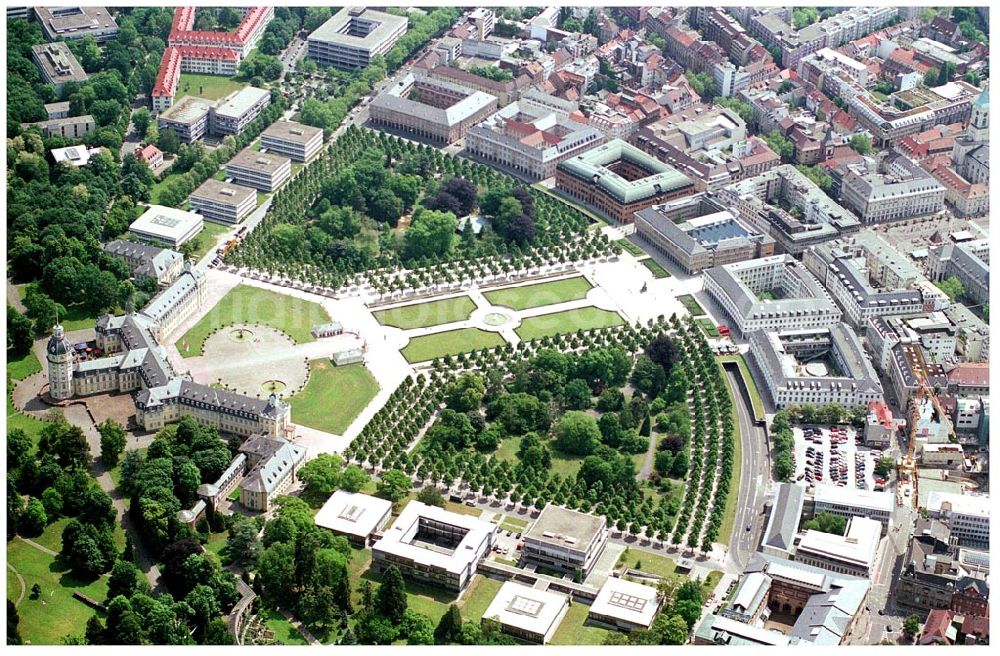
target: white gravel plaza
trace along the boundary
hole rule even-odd
[[[836,446],[836,452],[840,457],[840,461],[846,468],[846,480],[842,486],[848,489],[855,489],[858,480],[862,480],[866,490],[873,490],[875,485],[874,468],[879,459],[872,454],[876,451],[869,447],[856,444],[857,431],[852,427],[845,427],[847,439],[839,444],[833,445],[831,441],[831,432],[828,426],[820,426],[820,436],[812,441],[806,440],[802,426],[793,426],[792,430],[795,443],[795,480],[802,484],[810,483],[805,476],[807,469],[814,472],[814,466],[819,464],[822,453],[822,480],[817,482],[840,485],[832,475],[835,468],[832,462],[832,446]],[[863,465],[863,475],[857,476],[856,454],[860,454]],[[807,454],[808,448],[812,448],[815,455]]]
[[[309,447],[310,456],[325,452],[341,453],[383,404],[402,380],[416,370],[399,353],[412,337],[469,327],[498,332],[508,343],[517,344],[519,340],[514,330],[526,317],[591,306],[619,312],[628,322],[645,322],[660,315],[687,314],[676,296],[701,292],[701,281],[671,269],[671,277],[657,279],[637,258],[626,252],[615,261],[584,265],[578,270],[567,270],[558,277],[583,274],[595,287],[582,299],[518,311],[489,304],[476,284],[462,291],[477,304],[470,317],[462,321],[406,331],[379,324],[365,303],[376,299],[354,296],[336,299],[248,278],[223,270],[210,268],[205,271],[208,291],[205,305],[162,339],[169,360],[178,372],[188,372],[199,383],[221,383],[246,393],[264,395],[266,382],[281,381],[286,398],[304,382],[309,359],[329,358],[332,352],[353,346],[365,348],[365,365],[379,383],[380,391],[341,436],[297,425],[294,441]],[[254,336],[232,336],[237,324],[212,336],[206,343],[203,356],[183,359],[173,343],[216,305],[231,290],[240,283],[319,303],[334,320],[344,324],[345,335],[294,345],[289,338],[273,328],[249,327]],[[431,301],[459,294],[454,292],[426,299],[401,301],[397,305]],[[622,238],[621,228],[603,227],[612,239]],[[548,280],[524,280],[510,286],[525,286]],[[510,319],[500,322],[495,314],[502,314]]]

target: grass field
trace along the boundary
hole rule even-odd
[[[618,313],[592,307],[585,307],[532,317],[523,320],[521,324],[515,331],[522,340],[528,340],[560,334],[575,332],[579,329],[586,330],[619,325],[625,322]]]
[[[29,351],[26,355],[12,358],[8,355],[7,366],[7,372],[10,376],[12,380],[18,381],[42,370],[41,364],[33,351]]]
[[[244,285],[239,285],[226,294],[202,319],[178,340],[178,348],[183,358],[201,355],[204,341],[215,329],[232,324],[265,324],[284,332],[297,343],[314,341],[310,331],[314,325],[331,322],[329,314],[319,304],[255,287]],[[181,348],[186,341],[188,350]]]
[[[646,254],[641,247],[626,238],[623,238],[616,241],[615,243],[619,244],[625,251],[637,257],[640,257]]]
[[[406,305],[390,309],[375,311],[373,315],[379,323],[403,329],[411,329],[432,326],[466,320],[476,308],[475,303],[467,295],[458,297],[429,302]]]
[[[297,645],[295,646],[307,645],[308,643],[298,630],[279,612],[274,609],[259,607],[258,612],[267,627],[274,632],[274,639],[277,644],[284,645]]]
[[[641,260],[641,264],[651,271],[655,279],[660,279],[670,277],[670,275],[668,271],[652,258],[651,257]]]
[[[404,579],[407,596],[407,606],[431,618],[435,626],[447,610],[448,605],[455,602],[457,595],[453,592],[439,588],[420,584],[408,579]],[[373,582],[373,589],[377,591],[382,576],[371,569],[371,550],[352,548],[352,557],[348,564],[348,572],[351,588],[355,593],[354,601],[356,608],[360,606],[360,595],[358,591],[363,580],[367,580]]]
[[[523,532],[528,526],[530,522],[511,516],[506,516],[500,524],[501,530],[510,531],[514,533]]]
[[[97,316],[91,311],[80,305],[71,305],[66,307],[67,315],[60,320],[60,322],[66,332],[84,329],[90,329],[94,328]]]
[[[590,606],[582,603],[573,603],[570,607],[549,644],[554,645],[600,645],[608,634],[610,630],[587,622]]]
[[[65,565],[56,562],[55,558],[17,539],[7,544],[7,560],[23,577],[28,591],[18,608],[20,618],[19,631],[25,644],[40,645],[58,645],[65,635],[82,635],[87,621],[94,613],[92,609],[72,597],[73,591],[78,590],[92,598],[102,602],[107,594],[107,577],[103,576],[95,581],[82,581],[72,576]],[[29,599],[31,587],[36,584],[41,587],[41,597],[36,600]]]
[[[182,73],[178,82],[175,100],[186,95],[194,96],[210,100],[217,100],[247,86],[247,84],[228,77],[216,75],[189,73]]]
[[[696,320],[708,337],[713,338],[718,338],[720,335],[718,328],[712,320],[706,317],[703,317]]]
[[[619,559],[618,564],[663,577],[673,576],[680,583],[689,579],[689,575],[677,573],[674,560],[663,556],[640,550],[628,549]],[[702,591],[703,595],[706,599],[723,575],[721,572],[712,570],[702,584]],[[652,585],[652,583],[636,579],[637,581]]]
[[[574,477],[582,464],[582,458],[565,454],[555,449],[550,442],[551,462],[550,472],[557,473],[564,477]],[[496,458],[514,463],[518,462],[516,454],[519,448],[522,436],[506,437],[494,453]]]
[[[502,345],[506,343],[504,339],[498,333],[490,332],[475,328],[465,328],[456,330],[420,336],[411,339],[408,344],[401,352],[405,359],[410,363],[421,362],[448,355],[453,355]]]
[[[290,398],[296,423],[335,434],[341,434],[379,391],[378,382],[362,364],[355,364],[338,367],[327,359],[310,361],[310,378],[303,391]]]
[[[195,240],[191,257],[195,261],[199,260],[216,247],[217,238],[221,235],[232,229],[232,226],[223,225],[211,222],[205,221],[203,230],[198,235]]]
[[[592,287],[591,283],[581,276],[560,280],[484,292],[484,296],[493,304],[519,310],[555,304],[584,298]]]
[[[9,431],[15,428],[23,430],[28,436],[32,438],[33,443],[37,446],[41,430],[45,425],[44,421],[20,413],[13,405],[10,394],[8,394],[6,404],[7,404],[6,417],[7,421],[6,430]]]
[[[691,315],[695,317],[705,316],[705,311],[694,297],[690,295],[682,295],[677,297],[677,300],[681,302]]]
[[[750,396],[755,420],[763,420],[765,417],[765,410],[763,401],[754,379],[751,375],[745,360],[741,355],[736,355],[732,356],[723,356],[719,358],[720,363],[735,362],[739,368],[742,377],[748,388]]]
[[[478,621],[483,615],[502,585],[500,581],[481,575],[476,575],[460,601],[459,606],[464,620]]]

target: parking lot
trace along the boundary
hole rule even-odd
[[[872,490],[879,489],[874,472],[875,465],[883,452],[856,443],[857,432],[853,427],[797,426],[793,428],[795,443],[796,482],[807,484],[824,483],[847,487]]]

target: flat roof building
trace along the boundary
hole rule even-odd
[[[191,96],[185,96],[157,116],[158,129],[161,131],[166,129],[174,131],[181,141],[189,143],[200,139],[208,132],[209,124],[209,116],[212,106],[211,101]]]
[[[226,165],[227,176],[231,177],[234,183],[253,188],[265,192],[273,192],[291,176],[291,160],[280,155],[256,151],[250,146],[235,155]]]
[[[848,519],[845,534],[841,536],[816,530],[808,530],[801,539],[796,550],[794,560],[838,573],[867,578],[871,577],[881,535],[881,523],[861,516]]]
[[[307,37],[308,57],[322,66],[333,66],[345,69],[354,69],[366,67],[373,56],[386,54],[407,30],[408,18],[362,7],[344,7]]]
[[[861,489],[850,489],[830,484],[815,484],[813,493],[814,515],[818,515],[824,512],[847,519],[854,517],[864,517],[879,521],[882,525],[883,533],[887,532],[895,504],[893,492],[879,492]]]
[[[934,491],[928,496],[927,509],[931,517],[946,518],[951,529],[951,534],[962,546],[989,547],[990,496],[986,495],[959,494]]]
[[[476,571],[479,562],[486,556],[493,545],[497,529],[495,525],[472,517],[451,512],[416,501],[411,501],[383,536],[372,547],[372,566],[376,572],[382,572],[391,565],[397,566],[404,575],[420,581],[455,591],[463,591]]]
[[[261,148],[282,155],[298,162],[308,161],[323,146],[323,129],[305,125],[294,121],[278,120],[266,128],[261,134]]]
[[[581,580],[588,576],[603,552],[607,542],[608,534],[605,517],[588,514],[554,505],[550,503],[545,506],[537,519],[523,535],[523,556],[527,561],[567,573],[580,575]]]
[[[39,68],[43,82],[54,85],[57,96],[61,91],[64,85],[70,82],[82,83],[87,81],[89,77],[65,42],[60,41],[32,46],[32,57]]]
[[[73,117],[59,118],[33,123],[22,124],[23,128],[38,127],[46,138],[57,136],[70,139],[80,139],[95,129],[96,124],[92,115],[82,115]]]
[[[70,101],[58,101],[60,102],[46,103],[44,106],[49,120],[55,119],[68,118],[70,111]]]
[[[35,7],[34,12],[42,28],[43,34],[47,41],[82,39],[87,36],[92,36],[99,45],[118,36],[118,27],[116,22],[105,7],[91,7],[67,6],[65,7]]]
[[[188,200],[193,211],[198,212],[207,220],[218,223],[229,224],[239,223],[256,208],[257,196],[254,189],[209,178],[190,195]]]
[[[719,645],[741,647],[785,647],[798,644],[798,639],[788,636],[781,632],[767,629],[719,615],[709,614],[700,622],[695,631],[692,642],[695,645]]]
[[[655,588],[609,575],[590,607],[588,615],[590,619],[624,631],[649,629],[660,607],[660,601]]]
[[[539,589],[511,581],[507,581],[502,586],[482,616],[482,621],[497,621],[503,632],[528,641],[545,644],[552,638],[569,608],[569,599],[564,595]]]
[[[724,316],[731,320],[730,326],[740,337],[759,330],[776,331],[831,327],[840,321],[841,313],[817,280],[810,274],[802,264],[789,255],[777,255],[713,267],[703,272],[705,289],[721,308]]]
[[[740,218],[710,193],[702,193],[646,208],[635,214],[636,233],[688,274],[695,274],[709,267],[774,255],[774,240]]]
[[[632,223],[636,212],[656,204],[693,193],[694,185],[691,180],[671,166],[618,138],[558,164],[556,174],[556,188],[565,193],[588,204],[612,219],[622,223]]]
[[[203,218],[199,214],[174,208],[157,205],[150,205],[146,211],[129,226],[129,232],[142,239],[165,244],[175,249],[195,237],[203,229]]]
[[[345,536],[349,541],[358,546],[367,546],[370,536],[383,528],[392,513],[392,502],[362,493],[355,493],[344,490],[337,490],[325,503],[315,516],[316,525],[330,530],[336,534]]]
[[[210,115],[211,132],[218,136],[232,135],[237,136],[242,133],[251,122],[258,117],[261,113],[271,102],[270,91],[254,87],[245,87],[221,99],[211,110]]]
[[[65,162],[76,168],[87,165],[92,157],[100,154],[101,150],[99,147],[95,148],[88,148],[82,145],[53,149],[49,152],[56,163]]]
[[[370,118],[373,125],[403,132],[440,144],[450,144],[463,138],[472,127],[497,110],[498,98],[486,93],[419,73],[411,73],[381,93],[370,104]]]

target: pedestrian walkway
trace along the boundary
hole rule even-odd
[[[311,646],[322,646],[322,643],[312,635],[310,631],[296,618],[287,610],[283,608],[279,608],[279,610],[284,617],[299,631],[309,644]]]

